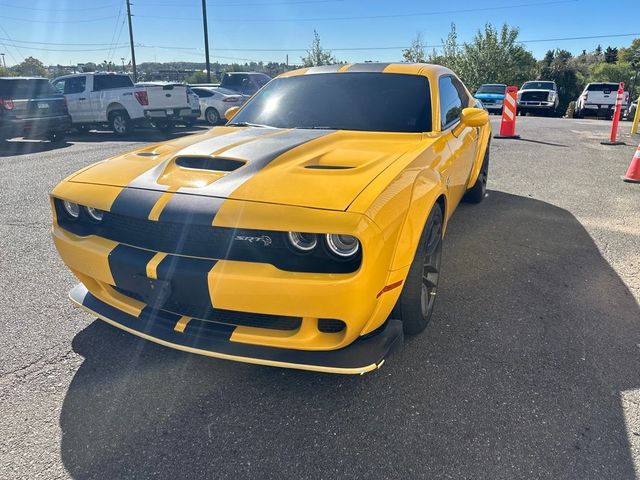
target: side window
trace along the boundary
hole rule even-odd
[[[441,118],[441,129],[443,130],[447,128],[458,121],[463,107],[463,104],[460,95],[453,82],[453,77],[448,76],[444,76],[439,79],[440,110]]]
[[[53,85],[56,90],[60,93],[65,93],[65,84],[66,80],[59,80],[55,82],[54,81]]]
[[[460,81],[456,78],[452,77],[451,80],[457,91],[462,103],[462,107],[463,109],[468,107],[470,103],[470,99],[468,95],[467,94],[466,90]]]
[[[211,92],[208,91],[203,89],[194,89],[193,91],[201,98],[207,98],[212,96]]]
[[[65,94],[70,94],[81,93],[85,91],[86,81],[86,76],[80,76],[79,77],[75,77],[67,79],[64,91]]]
[[[101,75],[96,75],[94,78],[94,91],[106,90],[108,89],[123,88],[132,87],[133,85],[132,80],[126,75],[122,75],[105,74]]]

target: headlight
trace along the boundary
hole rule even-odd
[[[293,232],[289,232],[288,235],[289,240],[294,247],[299,250],[307,252],[313,250],[316,246],[318,242],[316,234],[311,233]]]
[[[76,220],[79,216],[80,212],[80,207],[77,203],[71,202],[67,200],[64,200],[63,203],[64,208],[67,214]]]
[[[359,249],[359,242],[355,236],[338,234],[328,234],[326,237],[327,244],[330,250],[335,254],[341,257],[350,257],[357,253]]]
[[[89,217],[98,222],[99,222],[103,219],[104,213],[103,211],[92,207],[86,207],[87,215],[88,213]]]
[[[555,92],[550,92],[548,95],[548,101],[550,101],[550,102],[555,100],[555,94],[556,96]]]

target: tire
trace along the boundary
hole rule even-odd
[[[220,123],[221,119],[219,112],[214,108],[210,107],[206,109],[205,114],[205,119],[208,124],[212,125],[216,125]]]
[[[488,145],[478,177],[474,185],[467,190],[463,199],[467,202],[477,204],[481,202],[486,195],[489,165],[490,145]]]
[[[56,131],[52,131],[47,134],[47,138],[50,142],[55,144],[59,144],[63,143],[66,137],[66,132]]]
[[[404,333],[411,335],[417,334],[423,331],[430,321],[434,307],[438,283],[442,253],[443,227],[443,213],[439,204],[435,204],[430,213],[426,223],[413,261],[400,296],[392,312],[392,318],[396,318],[402,321]]]
[[[120,136],[126,136],[132,132],[132,124],[130,119],[126,111],[119,110],[110,113],[109,118],[109,122],[112,129],[115,135]]]

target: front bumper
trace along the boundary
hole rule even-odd
[[[524,108],[547,109],[552,109],[556,106],[554,102],[531,101],[518,101],[518,108]]]
[[[230,340],[233,331],[233,327],[199,320],[182,321],[180,316],[149,308],[143,309],[137,317],[118,309],[100,300],[86,289],[85,285],[79,284],[71,290],[70,295],[72,302],[112,325],[133,334],[159,344],[187,352],[223,359],[270,366],[342,374],[363,374],[379,368],[388,354],[403,341],[403,330],[400,320],[388,320],[382,329],[374,334],[361,338],[341,349],[330,351],[310,351],[287,349],[235,343]]]

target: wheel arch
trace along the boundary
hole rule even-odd
[[[491,126],[488,124],[480,129],[478,143],[478,147],[471,172],[470,171],[469,179],[467,183],[467,189],[472,188],[478,178],[483,162],[486,152],[490,148],[491,134]]]
[[[107,118],[109,119],[110,116],[113,112],[118,111],[123,111],[127,112],[126,108],[121,104],[117,102],[113,102],[108,105],[107,110]]]

